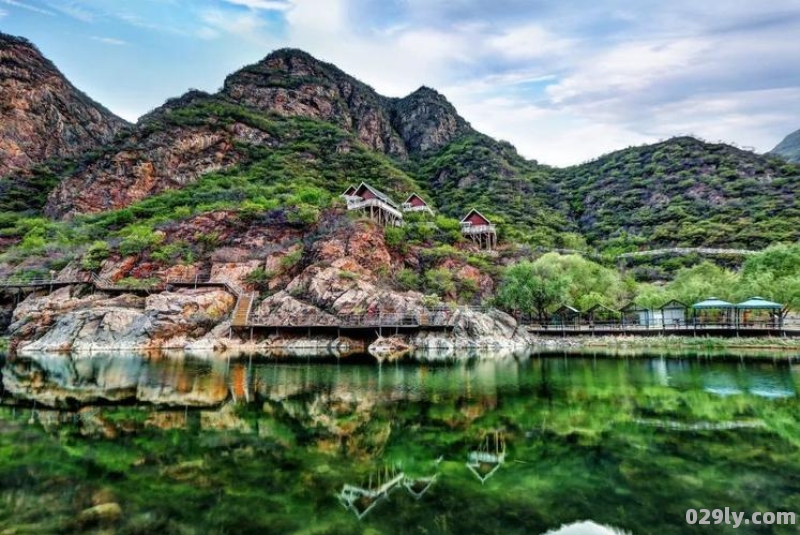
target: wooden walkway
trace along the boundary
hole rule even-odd
[[[88,284],[88,281],[72,280],[42,279],[33,279],[29,280],[17,279],[6,279],[4,280],[0,280],[0,288],[11,289],[39,289],[37,288],[54,289],[79,284]]]

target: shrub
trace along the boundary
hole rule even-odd
[[[289,271],[299,263],[302,258],[303,252],[302,247],[284,256],[280,261],[280,267],[285,271]]]
[[[395,283],[401,290],[418,290],[420,286],[420,278],[418,274],[412,270],[404,268],[399,270],[395,276]]]
[[[430,294],[423,296],[421,302],[424,307],[429,309],[438,307],[442,305],[442,299],[437,295],[433,294]]]
[[[110,253],[110,248],[107,242],[100,240],[93,242],[92,244],[83,256],[81,260],[81,267],[86,270],[91,271],[96,271],[100,269],[103,261],[109,257]]]
[[[244,277],[244,282],[253,286],[257,290],[261,291],[266,290],[269,282],[275,275],[275,273],[259,266]]]
[[[320,215],[320,210],[316,207],[305,204],[300,204],[293,210],[289,210],[287,213],[287,221],[291,223],[309,225],[316,223],[319,219]]]
[[[149,225],[143,224],[128,227],[125,232],[125,235],[120,243],[119,248],[120,253],[124,255],[132,255],[139,254],[147,249],[159,244],[164,240],[164,234],[153,230]]]
[[[425,285],[428,290],[444,296],[455,294],[456,286],[451,273],[446,269],[438,268],[430,270],[425,273]]]
[[[388,247],[393,248],[397,248],[405,242],[405,230],[401,227],[387,227],[384,231],[385,242]]]

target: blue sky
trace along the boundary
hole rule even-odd
[[[0,30],[32,40],[80,89],[130,121],[191,88],[215,91],[231,71],[260,59],[274,49],[288,46],[301,48],[345,70],[388,96],[402,96],[425,84],[443,92],[478,130],[514,143],[523,155],[555,166],[578,163],[617,149],[688,133],[766,152],[800,124],[800,0],[779,0],[431,0],[0,0]]]

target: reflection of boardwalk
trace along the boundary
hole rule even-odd
[[[431,488],[438,478],[438,474],[434,474],[433,476],[416,478],[414,479],[406,477],[404,480],[403,484],[410,494],[413,497],[418,500],[422,498],[427,491]]]
[[[500,432],[496,431],[485,436],[478,449],[469,452],[468,457],[467,468],[480,480],[482,484],[492,476],[505,461],[506,447],[504,435]]]
[[[405,474],[394,469],[385,468],[384,470],[377,473],[373,482],[373,477],[371,474],[368,484],[364,487],[345,484],[339,494],[339,499],[343,506],[356,514],[357,518],[362,519],[381,501],[388,497],[391,492],[405,481]]]

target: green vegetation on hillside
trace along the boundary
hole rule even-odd
[[[22,269],[37,265],[50,269],[60,268],[92,244],[90,257],[84,259],[84,265],[97,268],[97,251],[103,249],[102,242],[107,242],[121,254],[138,254],[147,250],[158,253],[158,246],[175,246],[163,242],[157,232],[166,225],[202,214],[220,210],[231,210],[237,213],[244,228],[257,217],[283,224],[303,226],[316,223],[320,215],[349,184],[365,181],[398,197],[418,189],[417,184],[384,156],[368,150],[353,139],[352,135],[331,124],[302,118],[285,118],[260,114],[225,102],[215,101],[202,103],[153,117],[146,128],[160,129],[168,125],[209,124],[222,128],[237,121],[269,133],[277,141],[269,147],[242,144],[237,148],[246,154],[246,164],[208,174],[180,189],[166,191],[122,209],[60,221],[40,217],[44,196],[26,195],[9,180],[8,186],[15,195],[4,198],[0,215],[0,237],[19,242],[0,256],[0,262],[18,266]],[[40,173],[44,192],[59,175],[44,168]],[[198,236],[189,246],[196,256],[207,237]]]
[[[800,239],[800,207],[796,198],[800,181],[800,167],[737,149],[727,145],[705,143],[692,138],[677,138],[659,144],[631,148],[610,154],[590,163],[558,171],[562,190],[570,206],[570,214],[591,244],[601,249],[632,250],[672,245],[725,247],[729,246],[758,249],[777,242]]]
[[[498,225],[501,239],[549,247],[562,246],[569,240],[574,227],[565,216],[566,206],[561,203],[559,191],[552,178],[553,170],[522,158],[510,144],[496,141],[478,133],[459,138],[437,153],[421,159],[410,166],[409,172],[421,182],[429,183],[439,209],[447,215],[461,219],[471,208],[476,208]]]

